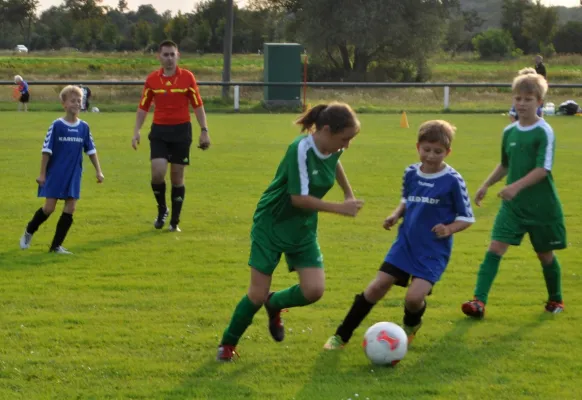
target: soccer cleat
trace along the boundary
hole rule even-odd
[[[271,292],[268,297],[267,302],[265,302],[265,308],[267,312],[269,319],[269,330],[271,335],[275,341],[279,342],[283,341],[285,336],[285,332],[283,322],[281,318],[281,310],[276,310],[271,308],[268,303],[270,298],[274,292]]]
[[[29,233],[25,230],[21,238],[20,239],[20,248],[24,250],[25,249],[29,249],[32,238],[33,235]]]
[[[408,326],[404,324],[403,323],[403,328],[408,338],[408,343],[410,346],[410,344],[413,340],[414,339],[416,334],[421,327],[422,326],[422,322],[421,322],[415,326]]]
[[[158,205],[158,215],[154,222],[154,227],[157,229],[162,229],[169,214],[169,212],[167,208],[160,208]]]
[[[327,341],[324,345],[323,348],[326,350],[338,350],[343,349],[346,344],[341,338],[339,335],[332,335]]]
[[[179,225],[173,225],[171,222],[168,229],[170,233],[171,232],[181,232],[181,229],[177,226]]]
[[[545,311],[553,314],[557,314],[563,312],[565,307],[563,301],[559,302],[553,301],[548,301],[545,306]]]
[[[219,345],[216,360],[222,362],[229,362],[233,361],[234,356],[240,357],[238,353],[236,352],[235,347],[236,346],[228,345]]]
[[[462,304],[462,310],[465,315],[475,318],[482,319],[485,314],[485,304],[481,301],[476,298],[473,299]]]
[[[65,248],[63,246],[59,246],[55,248],[49,250],[49,252],[53,252],[59,254],[73,254],[73,253],[69,251]]]

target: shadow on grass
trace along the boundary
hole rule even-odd
[[[147,238],[162,234],[163,233],[152,228],[130,235],[125,235],[106,238],[99,240],[91,240],[89,236],[88,241],[69,248],[74,254],[72,255],[65,255],[48,253],[48,243],[43,251],[39,249],[43,248],[39,245],[27,250],[22,250],[18,247],[18,243],[15,240],[14,248],[0,253],[0,268],[4,270],[11,270],[31,268],[42,266],[45,267],[70,261],[72,257],[79,255],[83,256],[87,254],[118,246],[122,246]]]
[[[422,330],[411,346],[406,358],[395,367],[372,366],[362,352],[361,359],[355,367],[341,368],[341,358],[349,355],[341,353],[360,347],[356,340],[343,351],[328,352],[324,351],[319,355],[312,369],[311,378],[294,397],[294,400],[338,398],[356,398],[356,392],[359,400],[385,398],[418,398],[439,395],[443,388],[456,382],[474,378],[479,369],[487,365],[494,365],[499,360],[518,355],[520,343],[525,335],[541,325],[549,317],[546,313],[526,324],[517,327],[509,333],[493,337],[483,342],[481,346],[476,348],[467,346],[465,337],[469,330],[478,329],[479,325],[487,322],[467,319],[460,319],[452,324],[452,328],[440,339],[432,343],[423,342]],[[351,382],[347,392],[339,393],[337,387],[346,387],[346,382]]]
[[[241,398],[250,399],[260,398],[253,389],[241,383],[245,378],[247,374],[251,374],[258,367],[258,363],[253,363],[243,362],[221,363],[211,359],[202,364],[197,370],[189,374],[185,380],[178,386],[170,391],[160,393],[156,398],[168,400],[195,399],[199,400],[206,399],[237,399]]]

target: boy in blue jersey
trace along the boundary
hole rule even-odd
[[[398,234],[376,276],[363,293],[356,295],[350,310],[334,335],[325,343],[324,348],[330,350],[340,349],[350,340],[354,331],[361,323],[377,302],[383,298],[393,285],[408,287],[405,299],[403,326],[410,342],[421,326],[423,315],[426,309],[426,298],[447,267],[452,249],[452,235],[471,226],[475,221],[468,192],[464,181],[460,174],[443,161],[451,150],[455,128],[446,121],[435,120],[424,123],[419,129],[417,147],[421,162],[407,167],[404,173],[401,203],[384,222],[383,227],[388,230],[403,216],[403,221],[399,228]]]
[[[27,226],[20,240],[20,248],[25,249],[29,248],[33,235],[54,211],[58,200],[65,200],[65,205],[57,225],[55,234],[50,248],[51,252],[63,254],[71,254],[62,244],[73,221],[73,215],[76,203],[80,196],[83,151],[88,155],[96,171],[97,182],[101,183],[104,179],[88,124],[78,118],[83,96],[81,88],[73,86],[67,86],[60,92],[60,98],[66,113],[64,117],[54,121],[49,128],[43,143],[40,175],[36,180],[38,184],[38,197],[46,197],[44,206],[38,209]]]

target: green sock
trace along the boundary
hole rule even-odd
[[[276,292],[270,297],[269,301],[269,306],[275,309],[282,309],[286,308],[299,307],[311,304],[304,296],[301,290],[299,285],[295,285],[286,289]]]
[[[562,302],[562,298],[561,268],[556,256],[554,257],[551,264],[544,266],[542,263],[543,272],[550,301]]]
[[[476,298],[486,304],[488,297],[488,295],[494,280],[499,269],[499,265],[502,257],[492,252],[488,251],[480,267],[477,277],[477,282],[474,294]]]
[[[221,344],[236,346],[240,338],[248,327],[251,325],[253,317],[261,307],[256,305],[245,295],[241,300],[236,307],[232,317],[230,323],[224,332],[222,337]]]

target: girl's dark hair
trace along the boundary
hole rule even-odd
[[[322,129],[325,125],[329,126],[331,133],[338,133],[342,131],[346,128],[355,128],[358,132],[360,128],[360,123],[355,113],[348,104],[338,102],[334,102],[329,104],[320,104],[308,110],[299,117],[294,123],[302,127],[301,132],[310,132]]]

